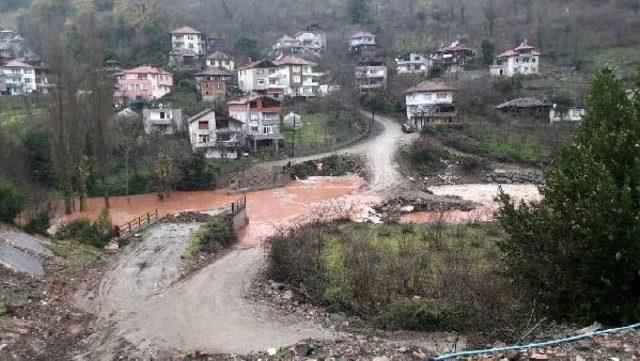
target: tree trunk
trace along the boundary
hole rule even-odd
[[[125,152],[125,193],[127,200],[128,205],[130,203],[129,190],[129,151],[128,148]]]
[[[110,189],[106,182],[106,178],[103,174],[102,179],[104,190],[103,189],[105,206],[108,209],[110,209]]]

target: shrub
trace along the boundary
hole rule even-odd
[[[469,329],[468,322],[471,312],[468,305],[460,304],[449,304],[432,299],[427,299],[415,298],[417,299],[402,300],[392,303],[388,310],[377,317],[375,321],[378,326],[388,330],[412,330],[429,332],[433,332],[441,330],[459,331],[465,331]]]
[[[12,182],[6,179],[0,178],[0,222],[9,223],[13,223],[18,214],[23,210],[25,201],[24,197],[20,189]]]
[[[445,160],[452,159],[453,155],[446,150],[425,139],[420,139],[411,144],[411,145],[403,150],[402,154],[412,168],[422,175],[440,171],[446,167]]]
[[[52,209],[47,209],[39,212],[31,219],[29,221],[23,228],[24,231],[30,234],[38,234],[48,236],[48,230],[51,226],[51,221],[54,217],[54,213]]]
[[[189,260],[193,260],[201,253],[213,253],[232,246],[238,241],[234,233],[231,216],[226,216],[217,216],[203,226],[197,233],[194,238],[194,239],[185,252],[184,257]]]
[[[104,247],[112,238],[116,236],[114,227],[112,226],[109,214],[108,209],[104,208],[96,221],[93,223],[88,219],[84,218],[75,220],[64,224],[56,233],[56,238],[61,239],[74,240],[81,243],[91,245],[95,247]]]
[[[553,317],[562,320],[585,322],[599,321],[614,324],[632,322],[640,317],[640,307],[637,301],[640,297],[640,247],[640,149],[637,144],[640,137],[640,99],[627,97],[624,89],[610,68],[600,71],[594,78],[586,119],[575,140],[557,154],[545,175],[546,183],[541,188],[543,199],[540,203],[515,205],[505,193],[500,196],[501,207],[498,218],[509,237],[501,245],[502,254],[518,287],[543,303]]]

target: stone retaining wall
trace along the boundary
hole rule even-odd
[[[544,176],[541,171],[533,170],[496,170],[489,172],[484,172],[481,177],[483,183],[512,184],[541,184],[544,180]]]

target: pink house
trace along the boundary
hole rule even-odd
[[[173,85],[173,78],[171,74],[165,70],[147,65],[143,65],[131,69],[125,70],[118,74],[115,86],[114,96],[121,99],[125,99],[129,101],[149,101],[160,98],[170,92]]]

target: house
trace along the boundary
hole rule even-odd
[[[554,103],[549,112],[550,123],[565,122],[579,122],[583,120],[586,113],[586,109],[578,107],[564,107]]]
[[[251,62],[238,70],[238,85],[241,90],[247,93],[254,91],[266,91],[271,87],[277,85],[277,77],[273,76],[277,73],[278,67],[272,61],[266,60],[261,60],[259,61]]]
[[[255,153],[259,147],[272,146],[278,150],[280,141],[285,140],[280,128],[280,114],[283,109],[282,103],[275,99],[267,96],[254,96],[228,102],[229,116],[245,124],[248,144],[249,143]]]
[[[49,92],[50,89],[55,85],[50,81],[49,76],[50,74],[49,69],[46,65],[42,64],[34,67],[35,72],[36,90],[39,93],[45,94]]]
[[[521,45],[513,49],[508,50],[499,55],[495,58],[494,62],[490,67],[490,73],[492,76],[501,77],[501,76],[512,77],[516,75],[531,75],[539,73],[539,61],[540,53],[536,51],[535,47],[528,44],[526,39]]]
[[[296,34],[296,39],[307,51],[317,55],[321,54],[325,52],[327,47],[327,37],[326,33],[319,24],[311,24]]]
[[[244,148],[245,143],[244,134],[244,123],[234,118],[223,116],[216,116],[216,112],[212,109],[208,109],[192,117],[188,120],[190,141],[194,151],[203,151],[207,158],[229,158],[234,159],[238,157],[238,153]]]
[[[208,102],[218,100],[225,101],[227,94],[227,87],[232,83],[233,79],[232,74],[222,68],[209,67],[195,75],[197,89],[199,90],[203,100]]]
[[[274,53],[278,55],[302,55],[305,51],[304,47],[300,41],[288,35],[285,35],[279,39],[274,43],[273,48]]]
[[[546,120],[550,113],[550,109],[554,106],[550,103],[533,97],[525,97],[511,100],[500,104],[494,108],[504,115],[508,116],[509,119],[522,120],[520,119],[535,121],[541,121]]]
[[[222,68],[228,71],[235,71],[235,61],[232,57],[225,53],[221,51],[216,51],[206,57],[206,67]]]
[[[11,96],[28,94],[37,91],[36,80],[36,75],[35,68],[32,66],[19,60],[13,59],[15,60],[10,60],[0,67],[0,72],[3,76],[7,94],[12,95]]]
[[[115,84],[114,97],[130,102],[139,101],[151,101],[162,97],[170,92],[173,85],[173,78],[171,74],[165,70],[147,65],[143,65],[130,69],[125,70],[117,75],[117,79]]]
[[[374,90],[385,90],[386,88],[388,74],[386,65],[383,58],[378,56],[367,56],[365,57],[361,57],[357,62],[355,68],[355,78],[356,84],[360,92],[366,92]]]
[[[149,108],[143,109],[142,118],[145,134],[173,135],[183,131],[182,109],[177,109],[167,108],[160,105],[156,108]]]
[[[474,58],[474,50],[464,45],[460,42],[457,41],[448,46],[441,45],[440,48],[433,53],[432,57],[434,64],[443,70],[448,73],[457,73],[463,71],[465,66]]]
[[[402,55],[395,59],[397,72],[399,74],[426,74],[432,65],[432,60],[425,56],[421,54],[415,53],[407,53]]]
[[[312,97],[317,95],[319,91],[319,85],[318,80],[323,74],[315,71],[314,68],[317,64],[295,56],[285,56],[273,62],[278,66],[277,73],[270,79],[277,78],[276,87],[282,87],[285,95],[292,97]]]
[[[376,37],[374,34],[367,32],[358,32],[349,37],[349,50],[353,52],[357,51],[363,48],[370,47],[377,47],[376,41]]]
[[[197,67],[202,65],[206,49],[205,48],[205,43],[203,34],[199,31],[187,26],[184,26],[171,32],[172,49],[169,55],[170,65],[176,67]]]
[[[416,127],[421,128],[427,123],[443,124],[458,123],[458,119],[455,107],[454,98],[455,88],[441,82],[431,81],[424,81],[405,91],[408,123]]]

